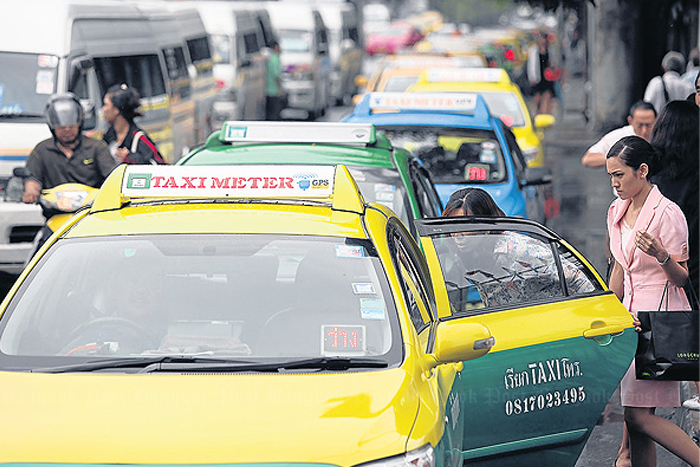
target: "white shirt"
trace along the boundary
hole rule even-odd
[[[613,130],[606,134],[596,143],[589,148],[587,152],[600,153],[606,156],[611,147],[618,141],[624,137],[635,135],[633,127],[630,125],[629,125]]]
[[[666,86],[669,96],[669,101],[676,100],[685,100],[687,96],[695,91],[694,86],[684,81],[677,72],[668,71],[661,77],[658,76],[651,79],[647,86],[644,95],[644,100],[652,104],[656,110],[657,114],[660,113],[663,108],[667,103],[664,93],[662,79]]]
[[[604,135],[599,141],[589,148],[587,152],[591,152],[600,153],[606,156],[612,146],[624,137],[635,135],[632,125],[628,125],[623,127],[613,130]],[[618,197],[616,190],[612,189],[614,195]]]

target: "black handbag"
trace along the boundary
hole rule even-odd
[[[636,377],[643,380],[674,381],[698,381],[700,376],[700,364],[698,359],[699,347],[699,310],[668,311],[660,311],[665,296],[668,305],[668,284],[667,282],[658,311],[639,311],[637,315],[643,329],[638,334],[638,345],[635,357]]]

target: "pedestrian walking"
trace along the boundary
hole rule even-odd
[[[281,120],[281,112],[286,105],[285,93],[282,87],[281,75],[280,52],[280,47],[278,41],[273,41],[270,46],[271,51],[267,62],[266,85],[266,119],[273,121]]]
[[[611,251],[614,261],[609,287],[622,302],[632,315],[637,331],[640,325],[636,315],[636,311],[657,309],[664,289],[667,285],[668,302],[662,306],[679,310],[691,308],[682,287],[688,279],[688,228],[683,212],[674,202],[663,196],[657,187],[651,183],[650,177],[657,173],[657,159],[652,144],[637,136],[628,136],[615,143],[607,155],[606,168],[619,198],[613,201],[608,212],[608,227]],[[629,436],[629,458],[633,467],[656,467],[656,451],[655,442],[694,467],[700,467],[700,449],[684,431],[670,421],[654,414],[656,407],[680,407],[680,390],[678,381],[637,381],[634,360],[621,383],[621,394],[626,429]],[[618,460],[624,460],[623,444]]]
[[[628,125],[611,131],[605,135],[597,142],[587,150],[581,160],[582,164],[590,168],[604,167],[606,156],[612,145],[625,136],[637,135],[647,140],[650,138],[657,116],[656,110],[652,104],[641,100],[634,103],[630,108],[627,118]]]
[[[685,61],[683,55],[674,51],[670,51],[663,57],[661,65],[664,72],[662,76],[657,76],[651,79],[646,88],[644,95],[644,100],[651,103],[656,108],[657,115],[667,103],[673,100],[684,100],[693,90],[691,84],[683,80],[680,75],[685,71]]]
[[[134,117],[142,115],[139,109],[140,105],[140,98],[138,92],[126,84],[118,84],[110,87],[104,97],[103,102],[103,112],[106,122],[111,126],[102,138],[108,145],[111,153],[117,163],[136,164],[165,164],[164,160],[153,141],[149,137],[147,133],[134,122]]]
[[[547,35],[541,34],[536,38],[536,43],[531,46],[528,52],[527,71],[528,80],[532,86],[532,90],[534,94],[533,100],[535,108],[535,114],[552,114],[554,101],[557,96],[555,84],[561,77],[561,72],[560,68],[553,65],[553,61],[549,51]]]

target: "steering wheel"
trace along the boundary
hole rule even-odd
[[[90,339],[87,335],[91,332],[102,330],[116,329],[118,335],[127,336],[129,342],[145,344],[144,348],[158,348],[160,343],[160,339],[147,329],[140,324],[132,320],[120,317],[98,317],[82,324],[76,327],[70,334],[67,339],[67,343],[63,348],[59,354],[68,355],[80,349],[85,342],[85,339]]]

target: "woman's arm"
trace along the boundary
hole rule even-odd
[[[687,282],[688,276],[688,269],[685,261],[679,263],[673,259],[667,249],[653,236],[645,231],[638,231],[635,238],[636,246],[645,253],[655,258],[657,262],[663,270],[669,282],[678,287],[682,287]]]
[[[623,280],[624,276],[624,272],[622,268],[618,262],[617,262],[614,257],[610,259],[613,261],[613,266],[609,281],[609,287],[611,291],[615,294],[620,301],[622,301],[624,294],[624,285]]]

